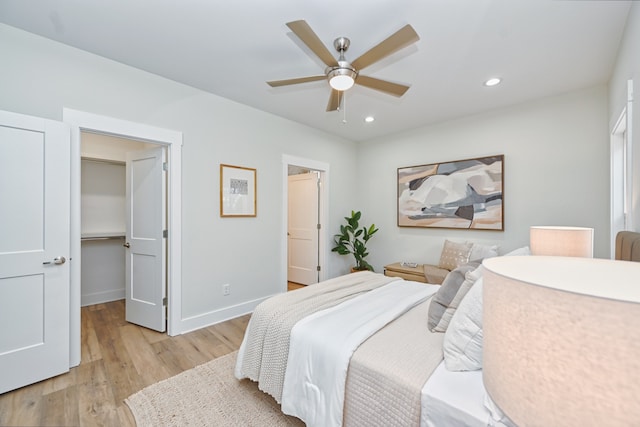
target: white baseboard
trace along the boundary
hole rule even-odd
[[[122,289],[112,290],[81,295],[81,306],[85,306],[92,305],[114,301],[124,299],[125,297],[125,290],[123,287]]]
[[[252,312],[258,304],[272,296],[268,296],[266,297],[236,305],[190,317],[181,320],[180,334],[182,334],[206,327],[232,319]]]

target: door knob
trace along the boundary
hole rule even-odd
[[[126,248],[130,248],[130,244],[131,243],[127,242],[122,245]]]
[[[66,262],[66,258],[64,256],[60,256],[55,258],[54,258],[53,262],[51,261],[49,261],[43,262],[43,265],[54,264],[60,265],[65,263]]]

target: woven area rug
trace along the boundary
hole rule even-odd
[[[283,426],[305,426],[299,419],[285,415],[280,411],[280,407],[272,397],[258,390],[256,382],[248,380],[238,381],[233,375],[237,352],[233,352],[150,386],[134,394],[124,401],[132,411],[138,427],[154,426],[251,426],[260,427]]]

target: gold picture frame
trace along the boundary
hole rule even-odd
[[[257,186],[256,169],[225,164],[220,164],[220,217],[257,217]]]

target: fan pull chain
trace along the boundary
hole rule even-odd
[[[346,112],[346,91],[343,92],[342,101],[342,109],[343,115],[342,124],[346,124],[347,123]]]

